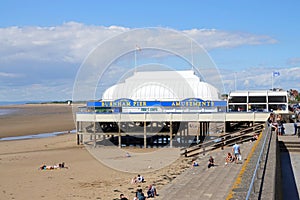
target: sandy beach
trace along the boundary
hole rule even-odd
[[[76,141],[75,134],[65,134],[56,137],[13,141],[0,141],[0,164],[1,168],[0,173],[0,199],[90,199],[118,199],[120,193],[124,193],[129,199],[133,199],[136,189],[141,187],[146,194],[146,187],[150,184],[154,184],[158,191],[165,185],[169,183],[189,166],[187,159],[181,157],[171,164],[158,170],[150,172],[146,172],[141,169],[140,173],[145,177],[146,182],[138,184],[131,184],[131,179],[138,174],[119,171],[105,165],[100,162],[96,159],[86,150],[84,146],[77,146]],[[9,115],[0,116],[0,133],[2,137],[71,130],[75,129],[72,113],[72,107],[65,105],[25,105],[21,106],[6,107],[9,108],[17,108],[17,111]],[[45,170],[38,170],[42,164],[53,165],[61,162],[66,162],[67,169]],[[146,149],[126,149],[131,153],[147,153],[153,151],[153,149]],[[157,156],[150,159],[154,163],[159,163],[163,158]],[[135,171],[139,171],[132,159],[132,166]],[[125,158],[124,162],[131,162],[130,158]]]
[[[8,109],[14,111],[6,115],[0,115],[0,138],[12,136],[17,136],[33,134],[54,132],[59,131],[67,131],[75,129],[75,124],[73,119],[72,110],[72,106],[64,104],[27,104],[25,105],[1,106],[0,105],[0,109]]]

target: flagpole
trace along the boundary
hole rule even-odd
[[[272,87],[271,88],[273,92],[273,73],[272,71],[271,76]]]
[[[192,67],[192,71],[194,67],[194,63],[193,50],[192,43],[192,39],[190,40],[191,44],[190,42],[191,46],[191,57]]]

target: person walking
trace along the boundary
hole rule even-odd
[[[238,160],[241,160],[241,154],[240,147],[236,142],[232,148],[232,151],[234,155],[234,159],[236,164],[238,163]]]

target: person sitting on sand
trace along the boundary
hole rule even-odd
[[[212,156],[210,156],[208,164],[208,168],[210,168],[214,166],[214,160]]]
[[[120,200],[128,200],[128,199],[124,194],[120,194]]]
[[[149,185],[147,193],[148,197],[147,198],[153,197],[157,196],[156,188],[152,185]]]
[[[144,177],[139,174],[138,173],[137,180],[139,183],[144,182]]]
[[[144,200],[147,198],[144,196],[144,192],[143,194],[142,189],[137,189],[136,196],[138,200]]]
[[[253,136],[250,141],[251,142],[258,140],[258,134],[257,134],[253,135]]]
[[[131,157],[131,155],[127,152],[126,151],[125,157]]]
[[[192,161],[192,167],[194,167],[199,166],[198,162],[194,159]]]
[[[225,159],[225,165],[227,165],[229,163],[233,162],[233,157],[231,153],[229,151]]]

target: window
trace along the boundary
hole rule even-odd
[[[247,101],[247,97],[243,96],[233,96],[229,99],[229,103],[246,103]]]
[[[285,104],[269,104],[269,111],[272,112],[273,111],[286,110],[287,108]]]
[[[249,103],[266,103],[266,96],[249,96]]]
[[[282,103],[286,103],[287,101],[286,96],[269,96],[268,98],[268,102],[271,103],[280,103],[278,102]]]
[[[251,104],[253,105],[249,105],[249,111],[256,112],[262,112],[267,111],[267,105],[265,104]]]
[[[243,112],[247,111],[247,106],[245,105],[229,105],[229,111],[234,112]]]

